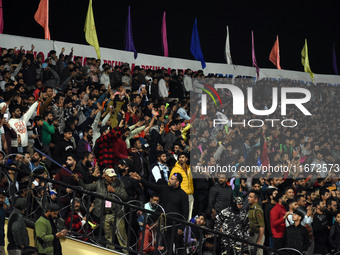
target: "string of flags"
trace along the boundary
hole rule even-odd
[[[100,49],[95,24],[92,6],[92,0],[89,0],[89,4],[84,27],[85,38],[87,43],[92,46],[93,46],[99,59],[101,58],[100,53]],[[40,0],[39,6],[34,16],[36,22],[43,27],[45,40],[51,40],[49,28],[49,0]],[[206,66],[200,42],[198,30],[197,20],[195,17],[192,33],[190,47],[190,52],[195,59],[201,62],[202,69],[204,69]],[[128,6],[128,10],[125,34],[125,50],[134,53],[134,58],[138,58],[138,53],[135,47],[133,36],[131,15],[130,10],[130,6]],[[278,34],[269,55],[269,60],[275,65],[277,69],[281,70],[280,59],[279,38]],[[310,74],[311,80],[314,81],[314,74],[310,68],[308,51],[307,38],[301,52],[301,62],[305,72]],[[169,55],[166,22],[166,12],[164,12],[162,18],[161,33],[163,56],[168,57]],[[224,55],[227,64],[233,65],[233,63],[231,55],[229,29],[226,25],[226,37]],[[251,34],[251,46],[252,66],[256,68],[257,77],[259,73],[260,68],[257,63],[255,52],[255,44],[254,33],[252,29]],[[338,71],[336,57],[335,43],[333,43],[332,52],[332,57],[333,71],[335,75],[338,75]],[[3,33],[4,28],[3,9],[2,0],[0,0],[0,34]]]

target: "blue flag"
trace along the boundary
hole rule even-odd
[[[191,41],[190,50],[192,54],[195,59],[200,61],[203,69],[206,67],[205,61],[203,55],[201,48],[200,43],[198,32],[197,23],[197,19],[195,19],[194,27],[193,28]]]
[[[128,8],[128,14],[126,26],[125,37],[125,50],[128,51],[134,52],[134,57],[136,60],[137,56],[137,52],[134,45],[133,37],[132,32],[132,28],[130,12],[130,5]]]

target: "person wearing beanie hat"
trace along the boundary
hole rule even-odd
[[[26,227],[34,228],[34,222],[29,221],[24,219],[23,214],[25,212],[27,205],[27,199],[20,197],[15,201],[14,208],[15,208],[10,215],[8,222],[8,230],[7,234],[8,242],[7,250],[9,255],[17,255],[21,254],[21,251],[24,247],[29,246],[29,236]]]
[[[36,222],[34,227],[36,235],[36,247],[40,254],[53,255],[61,255],[62,253],[61,247],[59,239],[63,238],[67,235],[68,231],[65,229],[59,232],[58,231],[54,221],[58,216],[60,208],[58,204],[52,203],[47,206],[45,213],[41,216],[39,218]]]

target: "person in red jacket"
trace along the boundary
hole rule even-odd
[[[72,207],[73,205],[73,210],[70,210],[67,215],[65,219],[65,225],[67,229],[77,233],[84,234],[85,232],[85,225],[87,220],[86,215],[86,213],[81,208],[81,201],[80,199],[76,197],[73,203],[72,199],[70,203]],[[89,209],[89,213],[91,213],[94,207],[94,204],[91,204],[91,206]],[[92,226],[88,225],[88,231],[86,232],[90,233],[91,231],[91,227]],[[82,240],[87,241],[88,239],[89,238],[81,237]],[[71,224],[72,221],[72,226]]]
[[[284,192],[279,192],[274,199],[277,202],[270,212],[270,221],[271,229],[273,237],[274,249],[279,249],[284,247],[284,235],[286,227],[285,224],[285,220],[290,213],[286,211],[285,205],[287,201],[287,198]]]
[[[143,232],[142,230],[139,234],[138,245],[138,251],[142,251],[140,250],[143,249],[143,254],[157,254],[159,253],[155,253],[156,247],[156,242],[158,242],[158,248],[159,252],[164,250],[164,246],[162,246],[159,239],[160,239],[159,235],[157,235],[156,231],[158,223],[157,219],[153,220],[149,220],[156,217],[154,216],[150,218],[149,218],[148,222],[145,227],[144,234],[144,241],[143,238]],[[143,248],[142,245],[142,239],[143,241]]]
[[[94,153],[98,162],[101,171],[105,168],[114,168],[115,166],[116,159],[115,157],[117,149],[114,145],[119,137],[121,137],[125,130],[123,127],[124,127],[124,120],[122,120],[119,125],[115,128],[111,130],[109,126],[102,127],[101,130],[101,136],[96,140],[96,144],[94,149]]]

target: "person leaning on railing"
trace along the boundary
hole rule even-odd
[[[97,218],[96,222],[100,222],[99,220],[103,212],[105,216],[104,222],[102,222],[105,235],[105,237],[111,244],[113,235],[114,235],[113,230],[115,224],[119,234],[117,235],[120,246],[126,247],[127,241],[127,236],[125,226],[125,222],[122,218],[124,214],[123,206],[119,204],[114,203],[110,201],[103,201],[103,199],[96,197],[94,202],[95,206],[93,210],[93,214]],[[117,178],[117,174],[113,168],[106,168],[103,174],[103,178],[96,181],[96,182],[89,184],[85,184],[82,179],[80,179],[78,175],[74,175],[75,178],[84,189],[95,192],[100,195],[109,197],[113,199],[117,199],[117,195],[120,200],[126,201],[128,197],[124,185],[121,180]],[[110,245],[107,245],[107,248],[114,249],[114,246]],[[104,212],[101,211],[103,207],[101,203],[104,203]],[[115,213],[117,213],[117,217],[115,217]],[[128,251],[124,250],[124,254]]]

